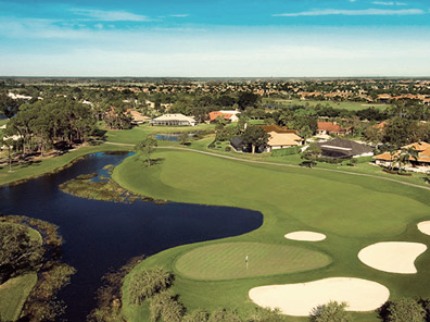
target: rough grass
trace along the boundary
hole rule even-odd
[[[390,104],[376,103],[355,102],[351,101],[345,101],[341,102],[331,101],[307,100],[303,101],[298,99],[289,100],[285,99],[269,99],[265,99],[265,103],[279,103],[287,106],[290,105],[299,105],[303,106],[307,105],[311,107],[315,107],[318,103],[323,106],[328,105],[335,109],[344,109],[354,111],[363,110],[369,108],[375,108],[380,110],[384,110],[392,106]]]
[[[14,321],[18,319],[24,304],[31,291],[36,284],[37,280],[37,272],[31,272],[14,278],[13,278],[0,285],[0,316],[3,321]],[[41,234],[37,230],[24,226],[26,228],[30,238],[40,243],[43,242]],[[23,226],[19,224],[5,222],[1,222],[0,225]]]
[[[103,151],[116,151],[125,150],[122,147],[103,145],[101,146],[89,147],[82,147],[76,150],[71,151],[61,156],[45,159],[39,162],[28,164],[13,165],[12,172],[9,172],[9,166],[0,167],[0,186],[14,183],[14,184],[49,173],[61,170],[61,169],[70,165],[74,161],[88,154]]]
[[[152,167],[143,168],[133,157],[126,160],[115,169],[113,176],[121,185],[132,191],[157,198],[194,203],[233,206],[262,211],[265,223],[259,229],[244,235],[224,240],[201,243],[179,247],[162,252],[145,260],[134,269],[141,270],[161,266],[169,270],[176,270],[177,276],[174,290],[180,294],[183,301],[189,309],[200,308],[215,309],[221,307],[237,309],[245,315],[254,307],[247,294],[250,288],[261,285],[297,283],[335,276],[357,277],[376,281],[390,288],[392,298],[407,296],[430,297],[430,272],[427,268],[430,264],[430,254],[426,251],[416,262],[418,273],[406,276],[381,272],[365,266],[356,258],[359,250],[375,242],[390,240],[399,240],[419,242],[430,245],[429,237],[422,234],[417,230],[416,223],[430,217],[430,204],[429,191],[375,178],[326,171],[326,169],[303,169],[296,167],[281,167],[273,165],[253,164],[222,159],[190,152],[158,151],[155,156],[165,161]],[[193,252],[199,253],[199,248],[233,242],[271,244],[303,247],[329,256],[333,260],[330,265],[303,272],[284,272],[279,274],[270,272],[263,276],[254,276],[225,280],[203,281],[189,278],[199,273],[192,268],[193,262],[200,264]],[[296,230],[310,230],[325,233],[328,237],[323,243],[309,243],[286,240],[283,235]],[[123,310],[129,321],[138,321],[146,318],[145,307],[131,306],[124,297]],[[354,314],[359,321],[377,321],[376,314],[372,313]],[[222,265],[235,266],[222,258],[223,254],[205,260]],[[289,321],[304,321],[308,319],[290,317]],[[230,268],[223,268],[227,276]],[[312,261],[315,256],[309,256],[307,260]],[[126,278],[124,288],[128,287]],[[256,255],[250,258],[250,264]]]
[[[19,317],[23,306],[28,296],[33,288],[36,284],[37,280],[37,273],[30,273],[28,274],[22,275],[11,279],[6,282],[0,286],[0,315],[3,321],[16,321]]]
[[[306,271],[326,266],[331,262],[330,258],[326,255],[315,251],[293,246],[258,243],[245,243],[224,243],[200,247],[184,254],[176,262],[175,267],[178,273],[186,277],[199,280],[222,280],[280,274],[285,274]]]

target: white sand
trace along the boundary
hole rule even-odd
[[[362,279],[341,277],[333,277],[306,283],[262,286],[254,288],[249,291],[249,296],[253,302],[262,307],[274,309],[279,308],[283,314],[295,316],[308,316],[312,311],[317,306],[329,303],[330,301],[347,302],[347,311],[371,311],[377,309],[388,300],[390,294],[388,289],[384,286],[378,283]]]
[[[381,242],[369,246],[361,250],[358,255],[359,259],[365,264],[375,269],[386,272],[409,274],[418,273],[414,263],[419,255],[426,251],[427,247],[426,245],[420,243],[406,242]]]
[[[418,228],[423,234],[430,235],[430,221],[426,221],[419,223],[417,226]]]
[[[285,238],[293,240],[304,241],[312,241],[310,242],[321,241],[325,239],[326,239],[326,235],[319,233],[307,231],[297,231],[295,232],[289,233],[284,236]]]

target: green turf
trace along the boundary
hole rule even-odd
[[[163,134],[179,133],[186,132],[196,132],[200,131],[209,132],[214,132],[215,128],[214,124],[204,124],[199,124],[193,127],[185,126],[180,127],[164,126],[151,126],[147,124],[142,125],[134,127],[130,130],[111,130],[107,132],[107,141],[110,142],[120,143],[135,144],[140,141],[144,139],[144,137],[148,135]],[[165,143],[171,144],[174,142],[166,142]],[[163,141],[159,141],[160,144],[163,144]]]
[[[0,285],[0,315],[4,321],[14,321],[18,319],[24,304],[29,294],[37,282],[37,273],[31,272],[26,274],[13,278]],[[42,237],[39,232],[31,228],[25,226],[28,230],[28,234],[30,238],[42,244]],[[22,225],[13,223],[3,222],[0,225],[22,226]]]
[[[0,225],[7,226],[5,225],[12,226],[16,226],[14,227],[21,226],[22,226],[26,228],[29,237],[40,244],[43,242],[42,236],[41,235],[38,231],[27,226],[25,226],[20,224],[5,222],[0,222]]]
[[[200,280],[220,280],[231,279],[300,272],[327,266],[331,261],[327,255],[318,252],[299,247],[283,245],[276,245],[260,243],[241,243],[225,243],[206,246],[194,249],[178,258],[175,267],[179,274],[189,278]]]
[[[334,276],[346,276],[363,278],[379,282],[388,287],[393,298],[404,296],[430,296],[430,271],[426,269],[430,264],[430,255],[428,251],[417,259],[418,274],[407,275],[391,274],[377,271],[361,263],[357,257],[359,250],[375,242],[390,240],[399,240],[421,242],[430,245],[430,237],[420,234],[415,224],[430,217],[430,191],[391,182],[375,177],[367,177],[329,171],[325,169],[305,169],[294,167],[247,163],[223,159],[190,152],[162,151],[153,155],[165,160],[156,166],[144,168],[133,156],[114,169],[114,179],[129,190],[156,198],[183,202],[241,207],[261,211],[264,216],[264,224],[259,229],[244,235],[224,240],[189,245],[167,250],[149,258],[135,268],[141,270],[160,265],[177,273],[175,289],[189,308],[203,308],[214,309],[220,307],[236,308],[243,313],[252,310],[253,305],[247,295],[250,288],[261,285],[280,284],[303,282]],[[268,272],[263,276],[253,276],[234,279],[228,267],[217,272],[220,280],[204,281],[196,280],[197,268],[205,262],[233,265],[227,261],[207,258],[198,262],[199,248],[233,242],[297,246],[328,255],[333,260],[330,265],[307,271],[295,272]],[[313,243],[285,240],[284,234],[297,230],[309,230],[325,233],[328,237],[324,242]],[[145,308],[129,305],[125,296],[123,309],[129,321],[137,321],[145,317]],[[355,314],[362,321],[376,321],[375,313]],[[290,321],[303,321],[307,319],[290,317]],[[195,269],[190,258],[194,258],[196,265]],[[123,288],[127,289],[127,278]],[[309,256],[311,262],[315,256]]]
[[[344,109],[348,110],[353,111],[363,110],[369,108],[375,108],[380,110],[384,110],[392,106],[390,104],[376,103],[355,102],[351,101],[345,101],[341,102],[331,101],[309,100],[303,100],[295,99],[291,100],[283,99],[269,99],[265,99],[265,103],[279,103],[286,106],[291,105],[299,105],[303,106],[307,105],[311,107],[314,107],[319,104],[320,105],[325,106],[327,105],[335,109]]]
[[[29,294],[35,285],[37,281],[37,273],[28,273],[30,274],[23,275],[13,278],[9,280],[5,283],[0,286],[0,316],[2,317],[2,321],[16,321],[19,317],[23,306]]]
[[[105,145],[99,146],[86,146],[69,152],[57,157],[44,159],[40,162],[36,162],[31,164],[25,164],[13,165],[11,173],[9,170],[9,165],[0,166],[0,186],[36,177],[48,173],[56,171],[68,166],[75,160],[88,154],[103,151],[118,151],[124,149],[126,147]]]

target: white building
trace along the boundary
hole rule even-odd
[[[189,117],[182,114],[165,114],[161,116],[153,119],[150,123],[151,125],[160,126],[194,126],[196,125],[196,121],[193,117]]]

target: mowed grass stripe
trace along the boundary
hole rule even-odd
[[[22,308],[30,293],[37,281],[37,273],[30,273],[28,274],[22,275],[11,279],[6,282],[0,286],[0,310],[1,318],[5,321],[16,321],[19,317],[21,313]]]
[[[225,243],[206,246],[194,249],[180,257],[176,262],[175,267],[178,273],[185,277],[198,280],[223,280],[271,275],[295,273],[307,271],[323,267],[329,265],[331,261],[330,257],[323,253],[312,250],[294,246],[244,242],[238,242],[234,243]]]

